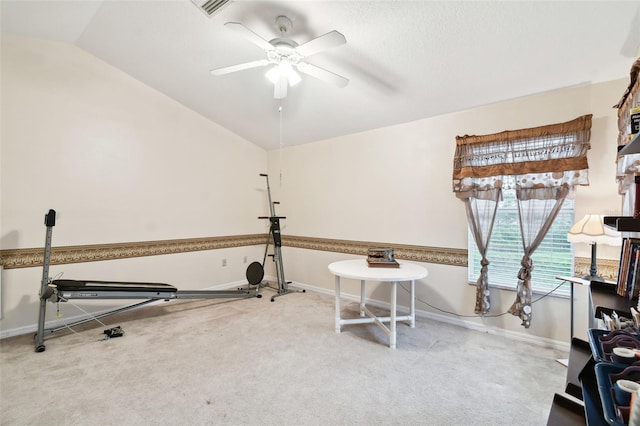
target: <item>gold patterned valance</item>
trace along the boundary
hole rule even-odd
[[[636,84],[640,76],[640,57],[634,63],[631,68],[630,73],[630,81],[628,86],[623,95],[616,105],[612,107],[619,109],[619,115],[623,114],[624,110],[628,110],[630,106],[630,102],[632,97],[638,89],[638,87]]]
[[[505,188],[508,184],[504,176],[515,176],[514,185],[520,188],[551,188],[588,184],[588,173],[587,152],[589,148],[592,115],[585,115],[568,122],[526,129],[505,131],[498,133],[478,136],[474,135],[457,136],[453,170],[453,192],[484,191]]]
[[[630,72],[630,83],[624,94],[614,108],[618,108],[618,150],[630,142],[633,136],[630,130],[630,112],[631,108],[640,104],[640,58],[633,65]],[[635,153],[617,157],[617,164],[616,179],[618,182],[618,193],[624,195],[634,183],[634,177],[636,173],[640,172],[640,154]]]

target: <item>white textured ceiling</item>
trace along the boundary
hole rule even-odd
[[[269,150],[416,120],[555,89],[628,77],[630,67],[640,53],[640,1],[329,1],[232,1],[209,18],[188,0],[100,0],[65,1],[1,0],[1,31],[72,43],[248,140]],[[308,61],[350,79],[347,88],[336,88],[307,75],[282,101],[273,99],[273,88],[264,77],[264,67],[221,76],[212,76],[208,70],[263,58],[265,52],[223,25],[229,21],[240,22],[268,40],[278,36],[274,18],[284,14],[294,22],[290,37],[300,44],[335,29],[345,35],[348,44],[313,55]],[[278,108],[282,106],[282,135],[281,139]]]

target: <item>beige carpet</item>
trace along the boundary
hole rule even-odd
[[[270,290],[262,290],[266,297],[241,300],[173,301],[102,319],[109,327],[119,325],[125,330],[125,336],[103,341],[103,326],[93,323],[78,334],[59,332],[45,340],[47,351],[35,354],[32,335],[0,340],[1,425],[220,425],[545,425],[554,393],[563,391],[566,369],[555,360],[568,354],[420,318],[415,329],[399,324],[397,350],[387,348],[387,336],[374,324],[347,326],[340,335],[334,332],[334,299],[314,292],[287,295],[270,302]],[[344,302],[343,313],[357,316],[357,303]],[[79,313],[72,305],[63,304],[68,317]]]

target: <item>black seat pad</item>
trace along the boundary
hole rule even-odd
[[[142,291],[157,292],[168,292],[177,291],[177,288],[171,285],[163,283],[129,282],[105,281],[73,280],[67,279],[52,280],[52,283],[55,286],[61,291],[118,291],[120,292],[125,291],[138,292]]]

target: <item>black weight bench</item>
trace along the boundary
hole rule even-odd
[[[45,217],[45,224],[47,228],[44,257],[42,282],[40,294],[40,307],[37,331],[35,338],[35,352],[45,352],[44,337],[49,334],[106,316],[125,311],[159,300],[188,299],[237,298],[261,297],[259,289],[262,276],[251,278],[247,272],[248,283],[246,288],[235,290],[179,290],[174,286],[163,283],[103,281],[62,279],[54,280],[49,279],[49,269],[51,253],[51,243],[52,229],[55,224],[55,211],[51,209]],[[60,327],[45,329],[46,315],[46,305],[48,301],[55,303],[68,301],[73,299],[82,299],[86,300],[97,299],[145,299],[140,302],[91,316]]]

